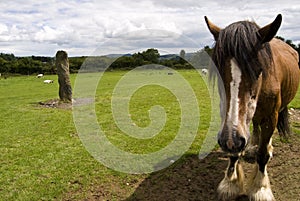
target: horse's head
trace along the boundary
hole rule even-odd
[[[247,21],[236,22],[222,29],[212,23],[205,16],[205,20],[210,31],[213,35],[216,41],[213,56],[213,60],[221,79],[224,86],[224,93],[220,92],[221,100],[220,107],[221,105],[222,126],[218,136],[218,143],[224,151],[236,154],[240,152],[245,148],[250,136],[250,124],[255,112],[264,72],[264,70],[272,61],[272,55],[270,47],[268,43],[275,35],[280,26],[282,18],[278,15],[274,22],[260,29],[255,23]]]

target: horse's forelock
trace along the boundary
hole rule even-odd
[[[258,25],[253,22],[245,21],[241,21],[232,24],[228,26],[220,32],[219,36],[215,44],[213,55],[213,61],[222,77],[222,75],[226,69],[225,70],[226,61],[234,57],[236,61],[242,72],[248,74],[252,80],[256,80],[262,70],[272,62],[272,55],[270,47],[268,43],[261,44],[260,37],[257,33],[259,29]]]

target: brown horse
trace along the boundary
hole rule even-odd
[[[275,200],[271,190],[267,170],[267,164],[272,155],[272,135],[277,125],[278,132],[285,135],[289,133],[288,116],[287,104],[294,98],[297,91],[299,83],[300,73],[298,64],[299,60],[297,52],[283,41],[273,38],[277,32],[282,22],[282,16],[279,14],[271,24],[261,28],[253,22],[245,21],[236,22],[222,29],[212,23],[205,17],[206,23],[216,42],[212,58],[217,70],[219,87],[224,89],[223,93],[219,91],[221,101],[220,108],[221,112],[222,122],[221,130],[218,134],[218,142],[221,148],[226,152],[230,153],[230,158],[228,167],[224,178],[219,185],[218,190],[218,196],[219,200],[232,200],[243,194],[247,194],[250,200],[259,201],[271,201]],[[248,185],[244,185],[244,175],[239,159],[246,150],[246,144],[255,151],[255,160],[256,164],[253,176]],[[252,120],[253,126],[253,133],[250,140],[250,126]]]

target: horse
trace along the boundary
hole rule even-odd
[[[221,129],[218,133],[218,143],[223,151],[229,153],[229,162],[223,179],[219,184],[217,190],[218,200],[234,200],[242,196],[248,196],[249,200],[260,201],[275,201],[271,188],[267,170],[267,165],[272,155],[273,148],[272,143],[272,136],[276,127],[281,136],[288,136],[290,132],[288,118],[288,110],[287,106],[294,97],[298,90],[300,75],[298,53],[291,47],[284,42],[274,37],[275,36],[282,22],[282,16],[280,13],[273,22],[263,27],[259,27],[255,22],[247,21],[241,21],[233,23],[223,29],[214,24],[205,16],[205,22],[215,41],[212,57],[213,64],[216,70],[210,70],[210,78],[217,78],[220,98]],[[255,154],[254,159],[255,167],[250,181],[246,184],[242,167],[241,158],[249,149]],[[250,129],[251,121],[253,126],[252,135],[250,135]]]

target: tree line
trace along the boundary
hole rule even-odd
[[[126,70],[136,68],[134,67],[150,64],[158,64],[166,66],[173,68],[191,68],[187,62],[183,59],[176,55],[161,56],[157,49],[151,48],[144,51],[132,54],[133,55],[129,54],[118,57],[105,56],[89,57],[84,56],[78,57],[69,57],[69,68],[71,73],[76,73],[80,69],[85,70],[85,66],[88,66],[88,70],[97,71],[102,71],[103,69],[114,70],[119,69]],[[42,73],[45,74],[56,74],[55,59],[54,57],[33,56],[29,57],[17,57],[13,54],[8,54],[0,53],[0,73],[3,75],[14,74],[29,75]]]
[[[17,57],[13,54],[10,54],[0,53],[0,73],[3,75],[14,74],[29,75],[42,73],[45,74],[56,74],[56,70],[54,57],[35,56],[27,57]],[[80,67],[84,61],[86,57],[72,57],[69,61],[71,67],[70,69],[71,73],[77,72]]]
[[[128,70],[140,66],[150,64],[157,64],[175,69],[190,69],[195,67],[198,68],[207,68],[208,62],[207,55],[212,55],[212,48],[205,46],[204,48],[194,53],[186,53],[183,49],[178,54],[160,55],[158,49],[151,48],[144,51],[131,54],[124,55],[120,57],[100,56],[87,59],[88,57],[84,56],[78,57],[69,57],[70,73],[76,73],[81,68],[83,63],[86,61],[86,65],[94,66],[96,71],[106,69],[112,70],[119,69]],[[56,72],[54,57],[35,56],[27,57],[17,57],[13,54],[0,53],[0,73],[5,75],[12,74],[17,74],[28,75],[41,73],[46,74],[55,74]],[[283,37],[277,36],[277,38],[285,42],[295,49],[300,54],[300,44],[296,45],[290,40],[285,40]]]

